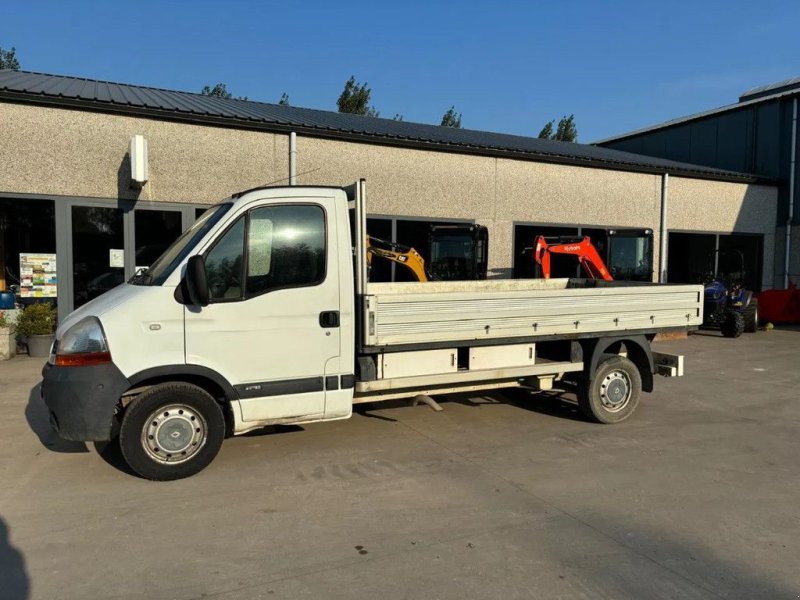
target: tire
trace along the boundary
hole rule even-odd
[[[606,424],[618,423],[628,418],[635,410],[638,405],[642,387],[641,375],[636,365],[628,358],[616,355],[607,355],[601,361],[589,380],[582,383],[578,389],[578,402],[581,412],[589,419]]]
[[[745,329],[745,320],[743,314],[739,312],[730,311],[724,314],[723,320],[720,326],[720,330],[724,337],[733,338],[737,338],[741,336]]]
[[[742,312],[744,320],[744,332],[749,333],[755,333],[758,329],[758,301],[756,298],[752,298],[749,304]]]
[[[200,387],[188,383],[177,382],[159,384],[147,390],[134,399],[125,411],[120,430],[119,441],[123,457],[132,470],[144,478],[159,481],[175,480],[191,476],[199,472],[211,463],[219,451],[226,431],[223,413],[217,401]]]

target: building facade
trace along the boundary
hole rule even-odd
[[[429,223],[479,223],[489,228],[489,276],[508,277],[521,274],[520,264],[532,261],[528,248],[537,233],[564,231],[582,233],[609,228],[653,230],[653,279],[660,278],[662,232],[718,232],[758,236],[759,287],[771,287],[778,197],[776,187],[751,175],[575,144],[385,120],[56,76],[4,71],[0,79],[0,286],[30,284],[31,267],[20,261],[33,255],[56,259],[55,299],[62,315],[132,276],[137,268],[150,264],[206,207],[238,191],[266,184],[288,183],[291,133],[295,133],[297,184],[345,186],[360,178],[367,179],[371,234],[412,246]],[[129,145],[135,134],[147,139],[149,176],[144,186],[132,184]],[[42,267],[34,265],[34,280],[42,277]],[[693,257],[708,262],[709,254]],[[31,295],[42,295],[36,284]]]
[[[798,176],[797,155],[798,139],[797,106],[800,95],[800,77],[751,89],[743,93],[737,103],[602,140],[596,143],[602,147],[752,174],[763,180],[774,180],[778,191],[773,286],[784,287],[788,281],[800,282],[800,195],[794,182]],[[685,236],[681,238],[683,244],[714,247],[715,242],[708,235]],[[709,232],[715,236],[717,247],[740,246],[717,232]]]

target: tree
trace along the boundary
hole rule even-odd
[[[547,122],[540,132],[538,137],[542,139],[548,139],[567,142],[577,142],[577,130],[576,128],[574,114],[571,115],[562,117],[559,121],[554,133],[554,121]]]
[[[444,114],[441,121],[440,125],[442,126],[456,128],[461,128],[462,117],[461,113],[456,113],[454,106],[451,106]]]
[[[574,114],[571,114],[569,117],[565,116],[559,121],[554,139],[567,142],[575,142],[577,139],[577,131],[575,123]]]
[[[403,115],[399,113],[396,113],[392,119],[392,120],[399,121],[403,121],[404,119]]]
[[[278,103],[279,105],[288,106],[290,105],[289,101],[289,97],[287,93],[283,92],[281,97]]]
[[[224,83],[218,83],[212,87],[208,86],[209,85],[204,86],[200,93],[202,95],[222,98],[225,99],[229,99],[233,98],[232,93],[228,92]],[[235,99],[242,100],[248,100],[248,96],[240,96]]]
[[[542,129],[538,134],[538,138],[543,139],[553,139],[553,129],[554,121],[548,121]]]
[[[217,97],[228,99],[232,98],[232,94],[228,92],[224,83],[217,83],[213,88],[207,85],[203,87],[201,91],[201,95]]]
[[[16,50],[14,46],[8,51],[4,50],[0,46],[0,69],[7,69],[17,71],[21,68],[20,64],[16,57]]]
[[[338,112],[347,113],[374,117],[378,117],[379,113],[374,106],[370,106],[371,89],[366,84],[358,84],[352,75],[345,84],[344,88],[337,101]]]

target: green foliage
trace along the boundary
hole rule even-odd
[[[8,69],[16,71],[20,70],[21,66],[16,56],[16,50],[13,46],[10,50],[4,50],[0,46],[0,69]]]
[[[56,319],[56,309],[51,303],[37,303],[28,305],[22,312],[17,321],[17,328],[19,333],[24,336],[39,335],[48,335],[53,333],[55,329]]]
[[[233,98],[232,93],[228,92],[224,83],[218,83],[212,87],[208,86],[209,85],[204,86],[200,93],[202,95],[222,98],[225,99],[229,99]],[[248,96],[240,96],[235,99],[242,100],[248,100]]]
[[[5,312],[4,311],[0,311],[0,329],[6,328],[10,326],[11,324],[8,320]]]
[[[442,126],[456,128],[461,128],[462,117],[461,113],[456,113],[454,106],[451,106],[446,112],[443,116],[440,125]]]
[[[540,132],[538,137],[542,139],[549,139],[567,142],[577,142],[577,127],[576,129],[574,114],[571,115],[562,117],[559,122],[555,131],[553,131],[554,121],[547,122]]]
[[[567,142],[575,142],[577,139],[577,131],[575,123],[574,114],[562,117],[558,124],[554,139]]]
[[[371,90],[366,83],[362,84],[357,83],[352,75],[345,84],[344,88],[337,101],[338,112],[354,114],[374,117],[378,117],[379,113],[374,106],[370,105]]]
[[[283,92],[281,97],[278,103],[279,105],[288,106],[290,105],[289,101],[289,97],[287,93]]]

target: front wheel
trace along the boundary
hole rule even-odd
[[[221,408],[214,398],[201,388],[190,383],[176,382],[156,385],[136,397],[127,408],[122,421],[119,438],[122,454],[129,466],[137,473],[146,479],[162,481],[180,479],[196,474],[210,464],[220,449],[225,433],[225,421]]]
[[[618,423],[628,418],[635,410],[638,404],[642,386],[641,376],[635,364],[626,357],[612,355],[600,362],[591,378],[578,387],[578,402],[580,410],[586,417],[601,423],[608,424]]]
[[[741,336],[745,329],[745,322],[744,317],[740,312],[732,311],[727,311],[724,316],[720,328],[722,335],[729,338],[737,338]]]

